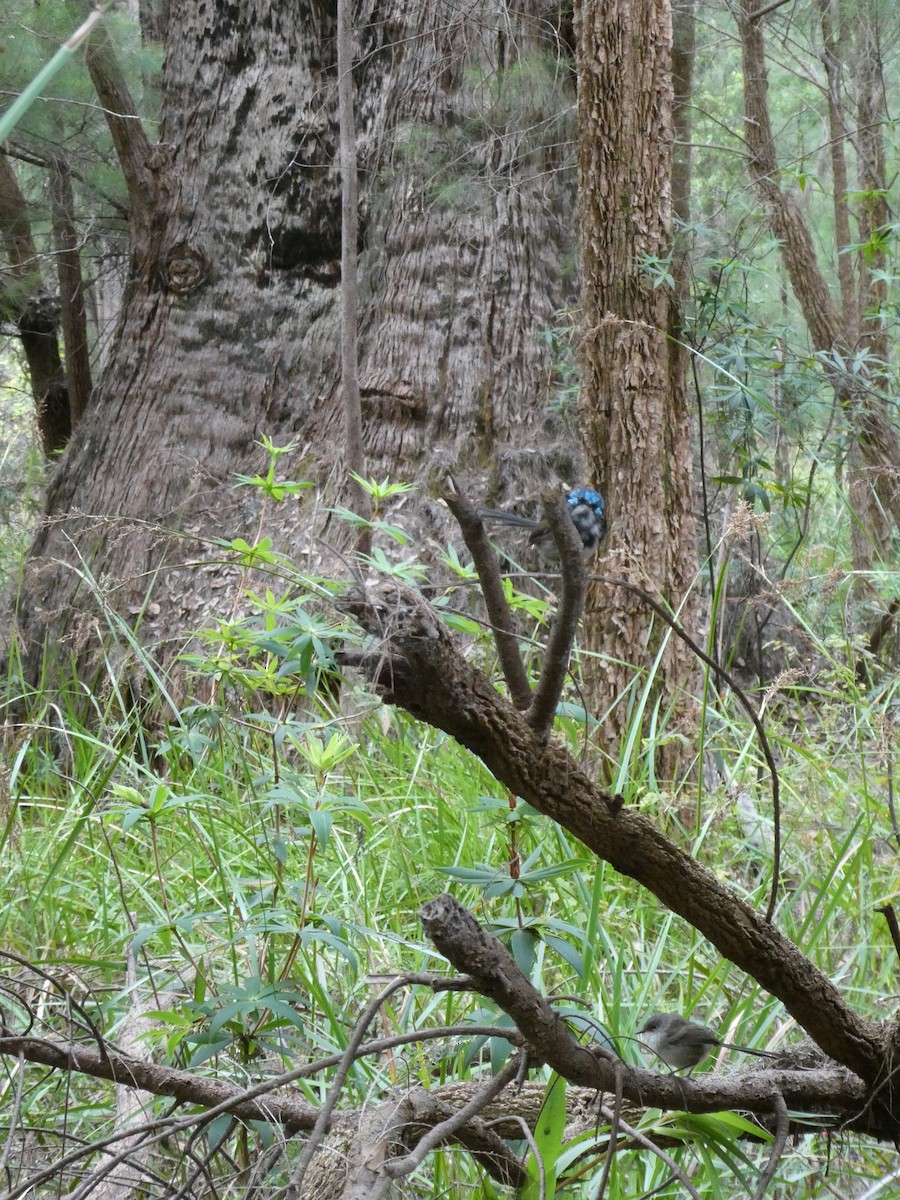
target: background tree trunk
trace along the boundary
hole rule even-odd
[[[0,150],[0,234],[9,260],[14,289],[7,286],[0,298],[0,315],[16,324],[29,370],[40,442],[45,455],[50,458],[64,448],[70,435],[71,423],[65,374],[59,352],[58,317],[51,299],[43,291],[37,248],[32,233],[24,198],[7,154]]]
[[[88,55],[133,196],[132,267],[118,334],[97,394],[49,490],[46,523],[33,548],[25,584],[22,636],[33,652],[67,631],[79,656],[92,636],[98,608],[72,564],[89,563],[100,592],[122,614],[143,613],[142,635],[157,644],[201,623],[230,583],[227,569],[188,565],[201,548],[189,535],[232,536],[257,530],[259,495],[234,488],[233,473],[258,467],[260,434],[301,445],[285,472],[327,479],[342,436],[339,378],[340,199],[334,11],[329,7],[244,0],[239,5],[175,6],[169,18],[160,145],[150,148],[133,120],[115,117],[130,105],[100,45]],[[560,42],[536,3],[511,15],[492,4],[371,2],[355,5],[357,156],[361,171],[360,374],[366,456],[372,474],[418,475],[424,490],[451,465],[496,497],[534,493],[551,469],[573,477],[571,442],[545,412],[552,365],[546,336],[572,289],[574,174],[564,159],[571,81],[550,56]],[[285,505],[265,515],[265,532],[302,562],[318,529],[311,513]],[[404,513],[414,535],[444,530],[443,509],[421,496]]]
[[[673,282],[663,279],[672,247],[672,177],[673,107],[671,11],[666,0],[639,0],[612,4],[583,0],[577,30],[584,332],[582,340],[582,408],[591,464],[609,505],[612,532],[604,572],[631,581],[677,610],[686,596],[696,571],[690,428],[677,302]],[[628,706],[617,702],[637,678],[631,663],[649,669],[667,631],[633,595],[599,582],[589,593],[588,642],[598,657],[588,669],[592,710],[609,714],[607,736],[614,746],[629,719]],[[691,667],[679,642],[669,640],[653,688],[664,704],[673,702]]]
[[[850,361],[860,344],[859,336],[886,356],[887,345],[873,329],[881,323],[881,314],[863,316],[873,299],[872,264],[863,253],[858,257],[857,284],[861,298],[843,313],[832,298],[828,283],[819,267],[811,233],[794,198],[779,185],[779,168],[768,105],[768,86],[762,23],[755,15],[756,5],[751,2],[742,9],[739,24],[742,50],[745,120],[749,174],[763,205],[815,349],[819,352],[858,445],[851,457],[851,472],[857,477],[850,491],[865,539],[853,538],[855,565],[862,571],[876,558],[890,557],[889,530],[884,514],[900,529],[900,442],[878,386],[884,377],[884,358],[859,363],[855,370]],[[870,130],[857,141],[861,187],[868,191],[885,185],[875,177],[884,167],[877,134]],[[859,114],[872,121],[875,90],[872,80],[878,69],[870,36],[861,37],[865,67],[857,63]],[[875,230],[872,221],[885,213],[875,194],[863,206],[862,239]],[[835,42],[826,18],[826,54],[834,55]],[[846,116],[837,122],[846,132],[851,126]],[[862,28],[871,17],[862,5]],[[841,186],[841,169],[839,164],[834,186]],[[865,470],[868,486],[859,486]],[[847,229],[838,221],[838,236]],[[829,101],[837,102],[830,85]],[[845,268],[843,291],[848,287]]]
[[[352,511],[362,518],[370,519],[372,515],[371,498],[353,474],[364,479],[366,472],[362,433],[362,408],[359,384],[358,344],[359,278],[357,267],[359,231],[359,196],[352,69],[353,55],[351,0],[337,0],[337,50],[341,191],[341,385],[344,415],[344,459],[348,472],[345,481]],[[362,553],[372,553],[371,530],[362,530],[356,546]]]
[[[54,239],[57,261],[62,329],[65,348],[65,364],[70,420],[73,427],[80,420],[89,402],[92,386],[85,302],[85,293],[74,214],[74,201],[69,166],[63,159],[57,158],[52,164],[50,186]]]

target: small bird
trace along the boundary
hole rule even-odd
[[[762,1057],[779,1058],[778,1054],[762,1051],[725,1042],[718,1038],[709,1028],[688,1020],[676,1013],[653,1014],[636,1036],[667,1065],[677,1070],[694,1067],[704,1060],[713,1048],[722,1047]]]
[[[607,533],[606,505],[600,493],[590,488],[576,488],[567,493],[566,502],[586,553],[593,553],[603,541]],[[478,516],[484,520],[490,520],[531,530],[528,542],[543,548],[553,547],[552,534],[545,521],[537,520],[498,509],[478,508]]]

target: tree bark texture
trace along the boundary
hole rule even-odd
[[[70,629],[76,613],[81,634],[90,634],[93,601],[66,563],[85,557],[106,597],[122,613],[137,611],[153,583],[153,603],[144,610],[143,636],[156,643],[201,622],[231,580],[220,567],[188,568],[198,543],[169,538],[166,531],[231,537],[256,532],[262,503],[255,493],[234,490],[233,473],[260,467],[259,436],[301,447],[282,473],[325,479],[340,450],[340,190],[334,7],[312,3],[218,2],[169,10],[160,144],[150,147],[134,120],[114,115],[130,105],[101,46],[88,59],[111,123],[133,203],[131,273],[115,344],[90,410],[49,491],[46,524],[34,545],[25,586],[23,639],[32,649]],[[572,104],[570,77],[548,57],[559,42],[536,2],[512,11],[488,1],[462,7],[448,0],[365,0],[354,5],[356,150],[360,176],[359,361],[366,459],[372,474],[438,479],[451,466],[495,497],[534,494],[550,470],[573,475],[571,444],[546,418],[547,386],[553,370],[545,334],[572,293],[574,170],[565,162],[565,127]],[[265,515],[264,532],[300,561],[313,544],[313,515],[284,505]],[[444,510],[423,497],[407,509],[412,533],[443,532]]]
[[[696,573],[692,485],[691,427],[685,388],[685,357],[679,341],[678,305],[672,285],[654,279],[644,265],[651,259],[663,268],[672,248],[672,178],[673,104],[671,11],[667,0],[620,0],[612,4],[582,0],[576,25],[579,87],[579,169],[583,272],[582,409],[590,460],[609,506],[612,529],[608,573],[625,577],[678,610]],[[612,708],[635,675],[630,663],[649,666],[666,633],[639,602],[594,584],[589,595],[588,643],[599,655],[589,683],[595,712],[613,709],[614,734],[628,718]],[[671,701],[692,666],[682,646],[670,640],[657,675],[658,692]]]
[[[342,202],[341,215],[341,383],[344,415],[344,458],[347,469],[361,478],[366,476],[362,429],[362,408],[359,381],[358,345],[359,333],[359,276],[357,268],[359,229],[359,196],[352,69],[353,55],[351,20],[351,0],[337,0],[337,48],[339,129]],[[368,520],[372,514],[371,498],[359,482],[350,475],[345,479],[352,510]],[[372,545],[371,531],[363,531],[357,546],[365,553],[371,553]]]

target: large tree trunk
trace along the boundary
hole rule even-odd
[[[341,241],[334,8],[317,4],[244,0],[172,7],[168,29],[160,145],[151,148],[128,115],[128,97],[102,44],[87,57],[110,121],[134,205],[131,274],[116,342],[97,392],[50,489],[46,522],[31,554],[25,586],[22,637],[33,653],[68,630],[80,656],[98,618],[95,598],[84,582],[86,561],[104,598],[126,616],[143,608],[142,635],[157,645],[201,623],[230,581],[226,570],[190,566],[200,547],[191,535],[232,537],[257,530],[260,496],[234,487],[233,473],[259,467],[258,437],[300,445],[285,474],[315,471],[340,492],[339,304]],[[568,79],[547,57],[558,41],[536,2],[511,14],[496,3],[369,1],[355,5],[357,154],[360,170],[360,370],[365,448],[370,472],[430,480],[453,466],[500,496],[533,491],[551,468],[571,476],[571,451],[545,416],[551,361],[545,333],[570,295],[574,177],[564,161]],[[265,532],[300,562],[313,544],[311,516],[286,505],[265,515]],[[403,512],[417,534],[442,525],[442,510],[422,497]]]
[[[646,266],[664,263],[672,248],[672,175],[673,107],[671,11],[667,0],[620,0],[619,4],[582,0],[577,36],[579,88],[579,160],[581,193],[584,332],[582,343],[582,404],[591,463],[609,506],[612,530],[605,574],[624,577],[677,610],[684,600],[696,572],[695,526],[692,511],[692,451],[677,301],[674,286],[654,278]],[[591,587],[588,642],[598,654],[589,681],[594,711],[610,713],[608,735],[618,739],[629,717],[627,704],[616,704],[637,678],[633,665],[648,669],[668,632],[641,600],[603,583]],[[659,665],[654,692],[665,704],[675,701],[691,666],[680,643],[671,639]]]

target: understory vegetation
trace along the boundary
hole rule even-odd
[[[1,22],[6,79],[0,157],[0,584],[5,598],[0,701],[0,1195],[75,1200],[359,1200],[369,1170],[385,1195],[589,1200],[900,1195],[896,1078],[900,578],[895,163],[897,9],[883,0],[676,5],[657,30],[628,30],[635,5],[189,5],[101,0],[73,42],[74,6],[15,0]],[[517,1017],[439,946],[421,909],[446,892],[495,938],[595,1065],[602,1093],[577,1086]],[[403,653],[415,636],[478,668],[468,739],[398,680],[428,658]],[[636,1038],[651,1013],[689,1015],[730,1044],[675,1078]],[[548,487],[588,488],[600,547],[586,566],[553,525]],[[457,1131],[445,1125],[507,1071],[506,1090]],[[763,1084],[736,1047],[791,1052]],[[464,510],[485,519],[499,574],[484,570]],[[564,572],[528,543],[541,507]],[[669,887],[639,868],[669,838]],[[550,640],[559,613],[570,615],[575,640]],[[518,775],[496,750],[517,733]],[[422,1094],[436,1106],[426,1116],[402,1106]],[[491,525],[502,505],[521,526]]]
[[[505,793],[476,759],[443,734],[383,705],[352,677],[335,687],[335,654],[359,637],[331,604],[345,584],[301,577],[266,544],[236,540],[225,552],[243,566],[243,592],[232,597],[221,622],[168,678],[110,615],[109,652],[91,689],[74,683],[67,702],[7,679],[9,710],[27,714],[5,728],[3,887],[0,939],[8,954],[2,1005],[10,1012],[31,1012],[35,1036],[92,1021],[114,1044],[139,1007],[152,1013],[141,1037],[156,1059],[245,1085],[344,1050],[359,1015],[393,973],[445,970],[417,920],[421,903],[449,889],[509,948],[521,970],[563,1010],[583,1041],[616,1046],[627,1062],[643,1062],[633,1035],[647,1014],[660,1009],[694,1013],[742,1044],[776,1049],[797,1041],[800,1032],[777,1004],[646,892],[595,860],[561,828]],[[879,908],[896,886],[897,827],[892,789],[897,673],[860,671],[865,650],[841,623],[853,577],[841,569],[845,548],[829,543],[828,496],[814,506],[818,527],[790,608],[819,664],[815,680],[791,668],[756,697],[781,784],[783,850],[776,922],[862,1012],[881,1019],[894,988],[895,956]],[[611,787],[760,909],[772,879],[772,782],[756,735],[733,693],[699,674],[688,725],[642,711],[643,682],[637,675],[628,737],[618,751],[603,747],[613,771]],[[113,1118],[108,1085],[74,1075],[68,1082],[21,1063],[10,1068],[3,1087],[19,1106],[18,1162],[53,1161],[72,1140],[95,1138]],[[478,1079],[507,1057],[508,1044],[456,1032],[432,1042],[396,1047],[356,1061],[344,1085],[340,1107],[360,1108],[400,1086]],[[660,1118],[649,1112],[640,1123],[678,1148],[704,1196],[746,1194],[766,1153],[736,1139],[724,1116]],[[829,1175],[877,1180],[894,1155],[854,1140],[814,1134],[796,1141],[780,1165],[778,1194],[817,1194]],[[202,1164],[227,1192],[274,1136],[270,1127],[236,1125],[226,1115],[207,1126],[189,1159],[161,1153],[159,1170],[187,1186]],[[408,986],[383,1003],[368,1036],[390,1038],[439,1026],[504,1023],[477,997]],[[447,620],[492,670],[489,644],[473,603],[472,574],[452,549],[445,559],[458,577],[436,600]],[[414,1176],[416,1195],[488,1194],[471,1164],[448,1149]],[[573,1195],[593,1195],[604,1145],[592,1127],[561,1147],[556,1168]],[[681,1194],[658,1158],[618,1154],[609,1195]],[[508,587],[534,666],[539,666],[554,582],[524,584]],[[587,764],[597,757],[598,722],[586,721],[573,681],[555,730]],[[685,768],[678,786],[662,791],[653,770],[658,746],[672,736],[685,742]],[[407,545],[399,567],[377,548],[366,569],[414,580],[423,577]],[[328,1094],[329,1072],[298,1084],[316,1106]],[[402,530],[375,520],[382,542],[403,543]],[[284,1175],[293,1153],[289,1144],[268,1182]],[[124,971],[128,957],[138,964],[139,987]],[[10,1196],[27,1176],[12,1171]]]

